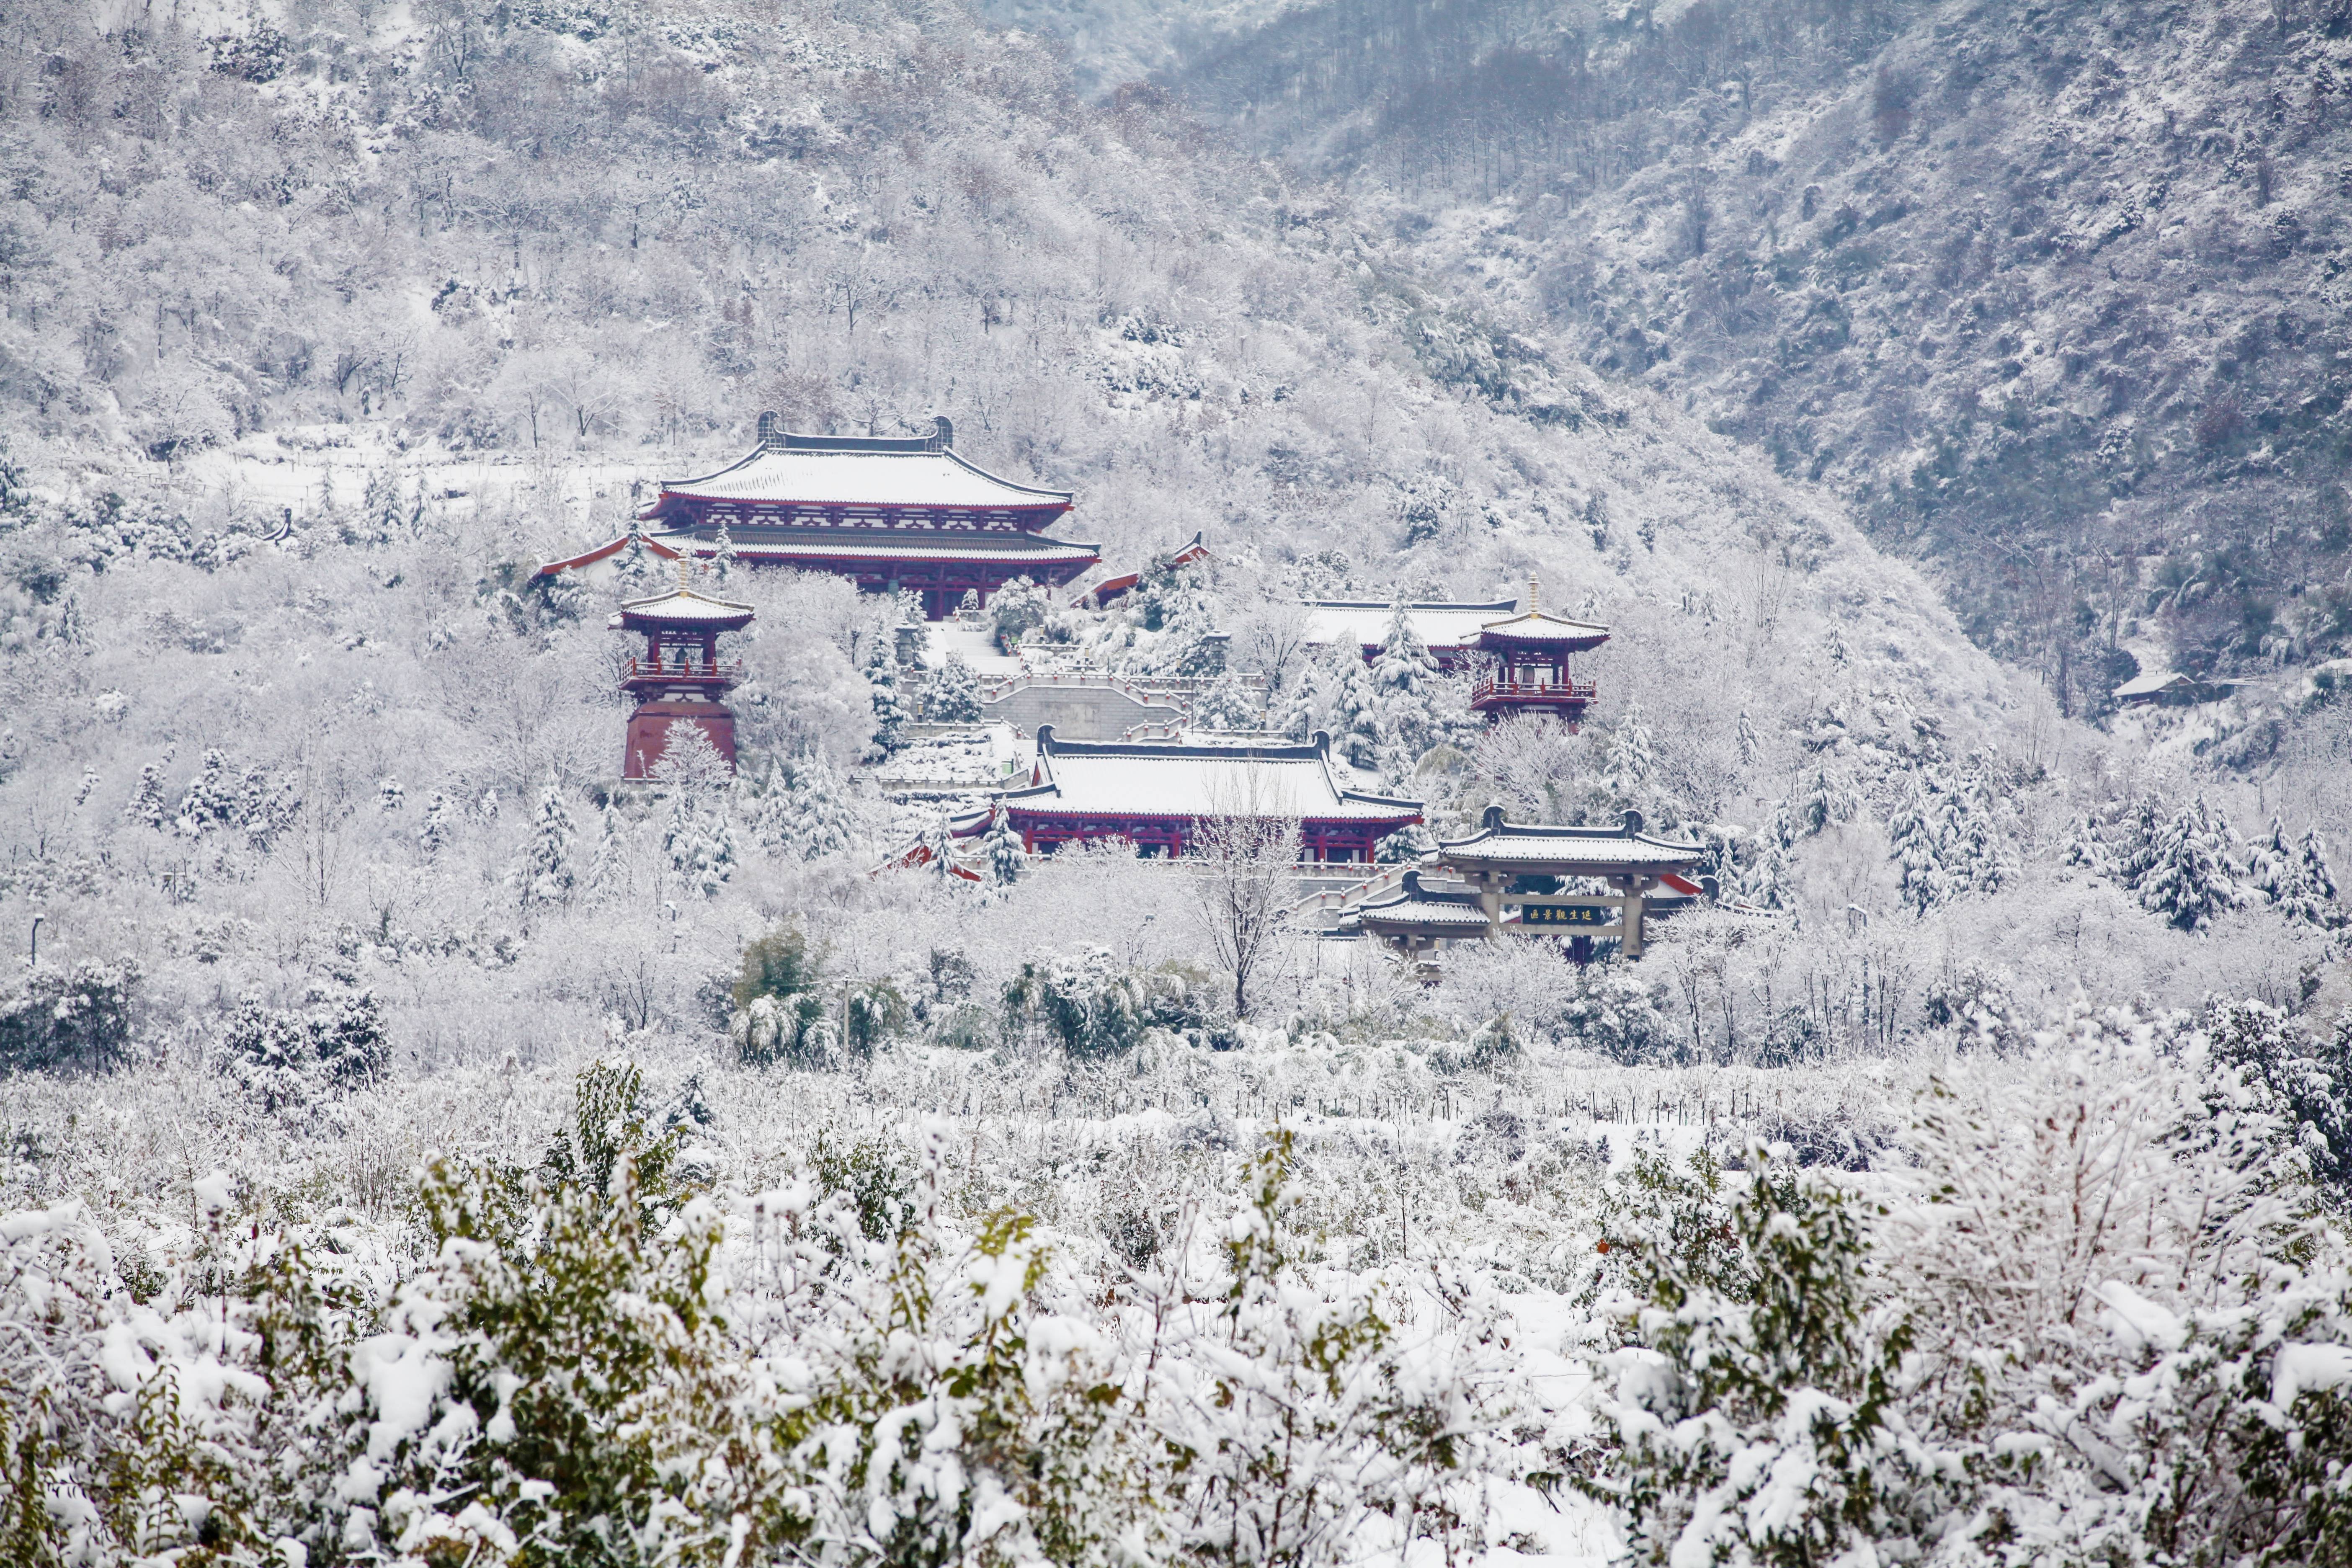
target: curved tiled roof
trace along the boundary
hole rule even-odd
[[[1036,783],[1002,796],[1010,808],[1083,816],[1182,818],[1235,816],[1407,823],[1420,820],[1421,802],[1372,795],[1345,789],[1331,775],[1326,741],[1272,746],[1169,745],[1146,742],[1077,742],[1058,741],[1048,725],[1038,728]]]
[[[1644,836],[1641,813],[1628,811],[1620,828],[1520,825],[1506,823],[1499,807],[1489,807],[1480,832],[1462,840],[1441,841],[1434,854],[1442,863],[1458,869],[1517,871],[1526,874],[1599,875],[1662,874],[1690,869],[1703,862],[1706,851],[1696,844],[1678,844]]]
[[[700,626],[714,629],[730,629],[746,625],[754,617],[751,605],[716,599],[681,586],[662,595],[625,602],[610,619],[609,625],[614,629],[639,627],[650,623]]]
[[[907,441],[786,435],[772,437],[750,456],[728,468],[702,477],[663,481],[659,496],[642,516],[658,516],[672,500],[888,509],[905,508],[965,510],[1067,510],[1071,493],[1021,485],[984,471],[934,439]]]

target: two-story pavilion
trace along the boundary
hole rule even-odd
[[[950,615],[967,590],[986,597],[1018,577],[1046,586],[1065,585],[1100,561],[1096,546],[1055,539],[1043,531],[1071,509],[1072,495],[1004,480],[968,461],[953,450],[951,425],[940,417],[931,436],[904,439],[803,435],[782,431],[773,414],[761,416],[759,446],[742,460],[710,475],[663,481],[658,495],[637,517],[647,543],[658,556],[716,557],[722,531],[739,563],[829,573],[847,578],[867,592],[918,592],[932,620]],[[541,567],[541,575],[592,568],[619,553],[629,542],[627,534],[595,550]]]
[[[1414,634],[1446,673],[1472,671],[1471,708],[1492,718],[1509,713],[1550,713],[1574,726],[1597,697],[1596,682],[1573,679],[1570,657],[1596,648],[1610,638],[1610,628],[1541,611],[1538,603],[1538,584],[1530,579],[1525,610],[1515,598],[1486,603],[1340,601],[1307,601],[1307,642],[1311,646],[1354,646],[1368,663],[1379,658],[1393,616],[1401,608]]]

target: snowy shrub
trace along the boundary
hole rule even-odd
[[[1601,1477],[1584,1485],[1624,1509],[1638,1549],[1653,1560],[1688,1563],[1740,1561],[1797,1568],[1837,1559],[1854,1542],[1884,1546],[1916,1539],[1929,1516],[1921,1493],[1935,1467],[1906,1428],[1894,1396],[1911,1335],[1900,1311],[1878,1308],[1867,1278],[1864,1207],[1853,1194],[1816,1175],[1782,1172],[1759,1151],[1748,1183],[1721,1205],[1716,1237],[1690,1252],[1651,1238],[1639,1256],[1632,1348],[1612,1356],[1615,1395],[1606,1410],[1622,1445]],[[1675,1184],[1662,1182],[1654,1191],[1673,1201]]]
[[[740,1059],[749,1065],[763,1067],[783,1063],[811,1066],[826,1065],[811,1035],[824,1008],[815,991],[821,971],[803,933],[797,926],[782,926],[754,939],[744,946],[740,973],[730,998],[735,1005],[729,1026]]]
[[[67,968],[37,968],[24,973],[0,990],[0,1071],[52,1070],[110,1071],[129,1062],[134,1037],[134,1016],[143,973],[136,963],[127,958],[110,964],[87,960]]]
[[[1445,1305],[1464,1320],[1452,1342],[1402,1328],[1378,1281],[1317,1289],[1303,1264],[1303,1237],[1293,1225],[1295,1141],[1288,1130],[1275,1131],[1248,1166],[1244,1205],[1221,1228],[1226,1281],[1205,1356],[1170,1365],[1166,1405],[1153,1412],[1155,1433],[1175,1459],[1170,1522],[1186,1556],[1202,1563],[1321,1568],[1356,1559],[1376,1529],[1402,1554],[1414,1538],[1431,1535],[1454,1551],[1474,1527],[1486,1468],[1481,1446],[1504,1412],[1478,1388],[1486,1356],[1500,1349],[1504,1331],[1488,1304],[1451,1281],[1439,1281]],[[1188,1283],[1172,1268],[1145,1282],[1147,1300],[1181,1300]]]
[[[1646,985],[1631,965],[1612,963],[1587,965],[1576,971],[1575,990],[1561,1010],[1561,1041],[1630,1066],[1675,1059],[1679,1048],[1662,1010],[1663,987],[1654,982]]]
[[[273,1007],[248,996],[222,1026],[217,1040],[226,1072],[266,1110],[303,1106],[321,1094],[366,1087],[380,1078],[390,1054],[381,1004],[372,991],[335,991],[315,986],[299,1009]]]

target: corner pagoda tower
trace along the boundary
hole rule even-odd
[[[718,656],[719,634],[742,628],[753,619],[752,606],[703,595],[688,586],[689,562],[680,558],[678,587],[664,595],[625,602],[607,623],[612,630],[644,634],[646,650],[623,666],[621,686],[636,702],[627,724],[623,779],[646,779],[664,753],[671,724],[683,719],[698,726],[731,768],[736,759],[734,720],[724,698],[743,675],[740,662],[722,664]]]

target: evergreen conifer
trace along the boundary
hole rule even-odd
[[[2150,842],[2147,868],[2137,888],[2142,906],[2181,930],[2195,931],[2242,900],[2242,892],[2235,879],[2227,822],[2209,808],[2201,794],[2164,823]]]
[[[2315,826],[2307,829],[2294,850],[2289,876],[2284,881],[2276,907],[2284,917],[2326,931],[2343,931],[2352,921],[2340,900],[2338,889],[2326,858],[2325,845]]]
[[[1903,801],[1889,820],[1890,857],[1899,867],[1899,894],[1904,904],[1921,917],[1947,898],[1952,889],[1945,868],[1939,830],[1944,817],[1944,807],[1925,770],[1914,770]]]
[[[164,804],[158,763],[150,763],[142,766],[131,797],[125,809],[125,817],[135,824],[161,830],[165,819]]]
[[[876,638],[866,658],[863,673],[871,689],[871,704],[875,725],[864,759],[870,763],[885,761],[905,745],[903,731],[908,717],[898,696],[898,666],[887,638]]]
[[[417,831],[417,838],[421,848],[427,858],[435,858],[448,843],[453,831],[450,802],[444,792],[436,790],[430,793]]]
[[[590,902],[601,905],[616,902],[630,890],[631,876],[627,825],[614,801],[607,800],[601,812],[598,840],[587,876],[586,893]]]
[[[1025,865],[1027,857],[1021,837],[1013,827],[1008,812],[999,805],[985,841],[985,853],[989,877],[993,886],[1009,887],[1018,879]]]
[[[541,794],[537,816],[521,869],[520,892],[525,905],[550,905],[568,902],[579,879],[573,859],[574,825],[559,786],[551,780]]]
[[[977,723],[982,716],[977,676],[961,652],[950,652],[936,678],[928,683],[925,694],[927,718],[935,723]]]

